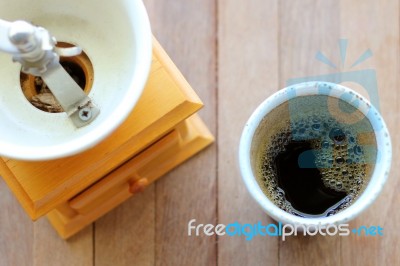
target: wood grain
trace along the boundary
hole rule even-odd
[[[206,107],[200,113],[213,133],[218,135],[218,143],[203,152],[98,221],[93,230],[89,228],[71,240],[63,243],[45,220],[33,225],[2,181],[0,181],[0,207],[3,211],[0,221],[0,265],[112,265],[345,265],[400,265],[398,251],[400,232],[397,227],[400,222],[400,195],[397,191],[400,184],[400,140],[399,51],[400,11],[399,0],[382,1],[364,0],[317,1],[313,0],[292,1],[264,0],[243,1],[239,0],[145,0],[155,35],[204,102]],[[376,202],[358,218],[350,223],[351,227],[377,225],[384,227],[384,237],[290,237],[284,242],[276,238],[258,237],[249,242],[239,237],[187,237],[187,224],[190,219],[196,219],[197,223],[272,222],[253,201],[243,186],[237,166],[237,147],[243,125],[256,106],[275,91],[286,86],[287,79],[349,71],[349,67],[365,49],[371,49],[374,56],[351,70],[376,69],[381,110],[392,135],[394,158],[388,183]],[[338,42],[339,38],[348,39],[346,63],[341,64]],[[338,67],[334,69],[316,60],[315,55],[319,50]]]
[[[213,145],[156,183],[156,265],[215,265],[217,248],[214,237],[187,237],[187,224],[192,219],[196,219],[198,223],[216,223],[216,146]],[[199,113],[214,135],[216,131],[216,17],[216,2],[212,0],[195,0],[191,1],[181,0],[171,1],[150,0],[145,2],[148,9],[154,34],[159,40],[170,56],[189,82],[199,95],[206,106]]]
[[[38,266],[50,266],[57,265],[64,266],[77,265],[88,266],[93,265],[93,241],[92,226],[89,227],[80,232],[67,241],[61,239],[45,218],[35,222],[34,229],[33,256],[33,265]]]
[[[261,221],[264,225],[272,222],[250,196],[243,184],[238,168],[238,146],[241,132],[248,118],[258,105],[278,88],[278,2],[261,0],[257,1],[221,0],[218,4],[219,23],[218,48],[219,53],[218,60],[218,147],[218,223],[226,224],[236,222],[253,224]],[[218,239],[218,265],[278,265],[278,243],[276,238],[257,237],[250,241],[246,241],[244,237],[224,237]]]
[[[391,134],[393,149],[393,157],[391,173],[382,193],[374,204],[349,225],[356,228],[362,225],[367,226],[379,225],[384,228],[384,236],[380,237],[366,236],[354,236],[342,238],[342,257],[343,265],[400,265],[400,257],[398,253],[400,241],[400,232],[398,228],[400,221],[400,214],[399,210],[400,198],[398,191],[400,172],[400,135],[399,128],[400,122],[399,117],[400,113],[399,72],[399,1],[390,1],[379,3],[375,1],[340,1],[341,17],[341,35],[349,38],[349,53],[355,56],[348,61],[355,60],[361,53],[368,49],[373,52],[373,56],[358,66],[358,69],[375,69],[377,78],[380,104],[380,109]]]
[[[0,265],[15,265],[28,266],[32,264],[33,256],[34,231],[32,222],[17,201],[15,197],[11,192],[5,182],[0,177],[0,208],[2,212],[0,216]]]
[[[155,204],[154,185],[150,185],[145,191],[137,195],[112,211],[95,223],[95,265],[144,265],[154,265],[155,259]]]

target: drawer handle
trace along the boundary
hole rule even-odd
[[[130,184],[129,191],[131,194],[135,194],[144,191],[144,189],[148,186],[149,182],[147,178],[140,178],[140,179],[135,181]]]
[[[129,192],[125,192],[133,194],[142,190],[150,183],[147,178],[138,174],[138,172],[156,160],[175,146],[179,145],[180,139],[179,131],[174,130],[142,152],[134,157],[129,161],[119,167],[98,182],[87,189],[79,195],[69,201],[69,204],[71,208],[82,214],[87,213],[90,209],[98,207],[101,202],[108,199],[121,190],[129,188]]]

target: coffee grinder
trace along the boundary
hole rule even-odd
[[[30,218],[35,220],[45,215],[61,237],[68,238],[96,220],[213,142],[213,137],[196,112],[204,105],[152,34],[142,1],[116,1],[99,4],[95,1],[76,1],[44,0],[36,1],[34,7],[28,0],[18,0],[11,3],[0,3],[0,71],[1,75],[0,98],[0,173]]]

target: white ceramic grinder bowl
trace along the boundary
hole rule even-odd
[[[36,108],[25,98],[20,85],[20,74],[21,64],[12,62],[10,54],[0,53],[0,156],[25,160],[43,160],[59,158],[75,154],[94,146],[115,130],[128,116],[137,102],[141,95],[147,80],[151,63],[152,49],[152,37],[148,17],[142,0],[118,0],[114,1],[78,0],[33,0],[0,1],[0,18],[9,21],[24,20],[45,28],[60,42],[65,42],[80,46],[87,55],[93,66],[94,80],[89,96],[100,110],[99,116],[88,125],[81,128],[76,128],[69,119],[66,113],[47,113]]]
[[[241,173],[245,184],[251,195],[262,208],[275,220],[287,224],[300,224],[306,226],[326,226],[330,224],[336,224],[345,223],[359,215],[364,210],[376,199],[388,177],[391,161],[391,142],[388,130],[380,114],[365,98],[348,88],[337,84],[322,82],[307,82],[287,87],[277,92],[265,100],[255,111],[251,116],[245,126],[241,137],[239,151],[239,161]],[[262,132],[257,131],[257,129],[267,130],[271,125],[263,125],[263,118],[269,115],[275,108],[293,98],[303,96],[309,96],[311,95],[328,95],[332,97],[339,98],[345,101],[363,113],[371,124],[375,134],[377,149],[376,163],[371,176],[363,192],[357,197],[350,206],[330,216],[324,217],[309,217],[305,218],[287,212],[281,209],[272,202],[263,192],[257,180],[257,174],[261,174],[255,169],[255,152],[262,137]],[[296,112],[302,112],[301,107]]]

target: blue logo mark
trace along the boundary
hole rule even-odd
[[[364,69],[366,70],[361,70],[342,72],[332,73],[323,75],[302,77],[298,78],[294,78],[287,80],[286,84],[289,86],[299,83],[313,81],[322,81],[340,84],[344,82],[352,82],[357,83],[363,87],[368,94],[370,101],[375,108],[379,111],[380,110],[378,90],[377,80],[376,75],[376,71],[373,69]],[[339,46],[341,58],[341,65],[344,66],[346,62],[347,50],[347,46],[348,42],[347,39],[339,39]],[[350,69],[360,64],[373,56],[372,50],[368,49],[362,53],[356,61],[351,64]],[[332,67],[334,70],[339,68],[333,63],[319,50],[316,54],[315,58],[319,61],[327,65]]]
[[[333,166],[333,155],[334,151],[332,146],[322,147],[326,136],[321,135],[322,129],[328,130],[334,125],[341,129],[345,125],[343,121],[339,121],[331,112],[330,106],[332,105],[328,97],[321,102],[318,111],[318,117],[314,118],[317,120],[322,117],[326,117],[329,122],[323,129],[324,124],[316,122],[314,126],[318,126],[320,130],[313,130],[311,135],[304,133],[304,129],[301,128],[301,122],[290,123],[293,140],[305,140],[320,139],[322,144],[321,150],[310,150],[303,153],[298,160],[300,168],[329,168]],[[321,81],[317,89],[322,95],[329,95],[329,85],[323,82],[327,82],[339,84],[345,82],[351,82],[356,83],[363,87],[368,94],[371,103],[378,111],[380,108],[376,72],[374,69],[364,69],[366,70],[344,71],[316,76],[310,76],[290,79],[286,82],[288,87],[300,83],[314,81]],[[367,155],[376,153],[376,146],[366,144],[358,146],[354,143],[348,151],[350,157],[353,153],[357,157],[358,153],[364,153],[364,157],[365,161],[355,161],[352,163],[374,163],[381,158],[371,158]],[[307,110],[314,107],[308,105],[307,99],[299,97],[294,101],[289,101],[289,112],[291,121],[295,121],[299,114],[299,110]],[[338,105],[341,112],[350,114],[354,112],[359,104],[359,99],[347,93],[340,96],[341,99],[347,102],[351,102],[355,107],[347,105],[345,107],[339,100]],[[346,62],[348,39],[339,39],[340,61],[341,67],[345,67]],[[350,65],[350,69],[361,64],[373,55],[371,50],[367,49]],[[340,68],[320,51],[318,51],[315,56],[317,60],[337,70]],[[321,157],[320,155],[324,155],[322,157],[326,157],[326,161],[317,163],[310,163],[309,158]],[[296,89],[289,90],[288,99],[293,99],[296,95]],[[363,123],[366,118],[356,121],[348,122],[354,126]],[[373,132],[361,132],[368,134]],[[371,108],[368,112],[372,112]],[[354,136],[353,139],[358,136]]]

